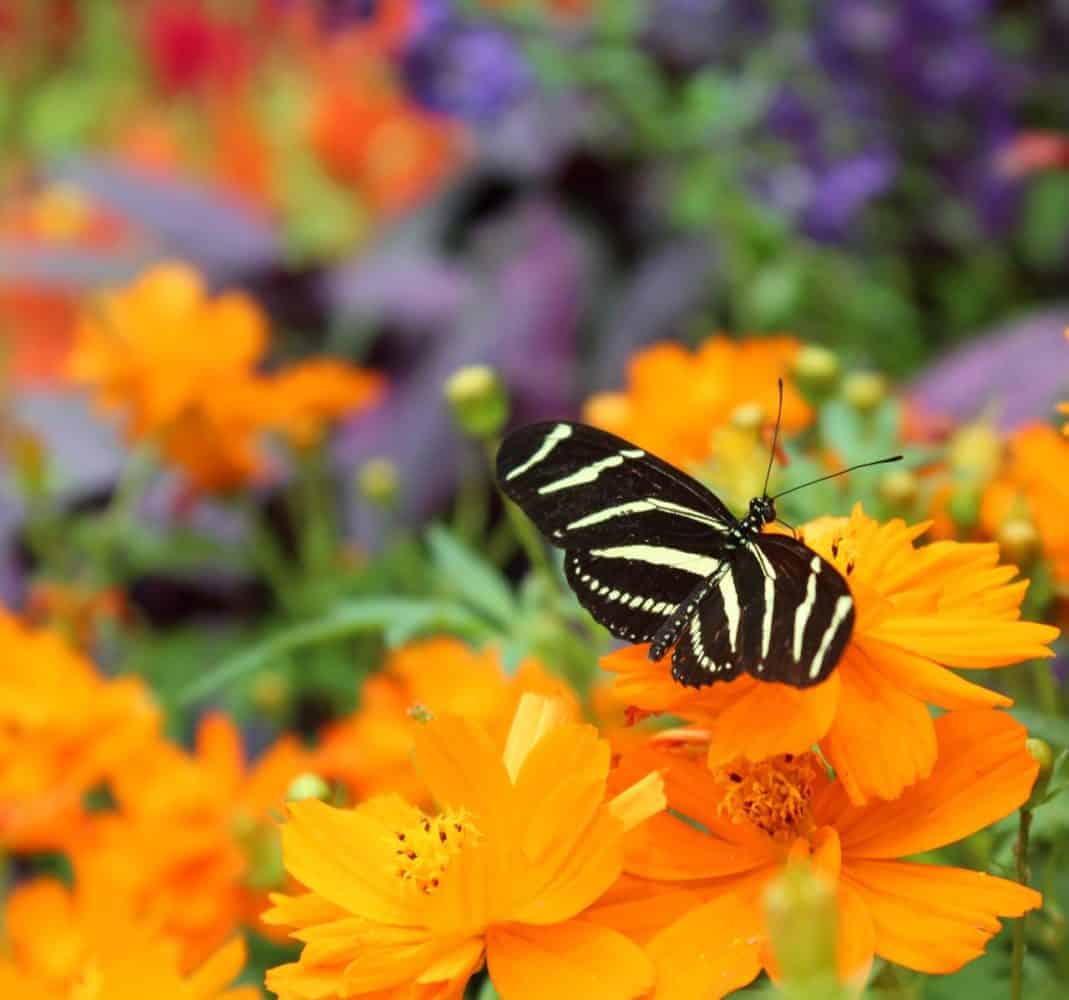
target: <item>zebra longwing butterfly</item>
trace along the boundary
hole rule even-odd
[[[555,420],[522,427],[505,438],[497,457],[497,476],[503,491],[531,517],[550,543],[565,550],[565,576],[583,606],[616,637],[650,644],[649,659],[659,661],[673,646],[672,676],[680,684],[697,687],[735,678],[743,670],[758,679],[804,688],[820,683],[834,670],[851,636],[855,614],[850,588],[837,569],[793,536],[761,532],[776,517],[775,498],[766,493],[751,500],[747,516],[737,519],[709,489],[677,468],[613,434],[579,423]],[[866,465],[897,460],[897,456]]]

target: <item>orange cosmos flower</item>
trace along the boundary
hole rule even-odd
[[[341,782],[354,800],[394,791],[413,803],[427,803],[428,789],[413,765],[412,748],[421,724],[413,716],[413,709],[425,709],[432,717],[441,714],[460,715],[489,732],[496,743],[504,739],[522,693],[531,692],[555,696],[568,706],[568,719],[577,721],[582,713],[571,687],[551,675],[535,660],[526,660],[512,677],[505,674],[498,652],[490,647],[477,652],[456,638],[443,636],[409,643],[391,653],[381,671],[364,682],[360,709],[347,719],[326,729],[315,762],[315,771],[329,779]]]
[[[259,444],[260,433],[273,428],[301,447],[317,441],[330,421],[370,404],[381,387],[378,378],[358,368],[331,361],[307,362],[279,375],[261,376],[256,370],[268,346],[268,323],[264,311],[248,296],[231,291],[210,299],[199,276],[187,266],[170,263],[153,268],[126,289],[107,293],[81,323],[70,362],[71,376],[93,387],[102,407],[125,414],[130,439],[154,441],[166,459],[182,468],[197,489],[208,491],[232,490],[250,483],[266,466]]]
[[[417,732],[415,760],[440,809],[428,814],[394,795],[377,797],[349,811],[312,801],[293,803],[282,836],[287,869],[311,891],[296,897],[277,895],[265,920],[293,927],[304,947],[298,962],[270,970],[267,985],[288,1000],[359,997],[377,990],[390,997],[459,997],[469,977],[486,959],[493,982],[504,1000],[592,994],[608,999],[639,997],[652,986],[652,967],[642,950],[621,933],[581,919],[581,914],[617,880],[622,868],[624,834],[664,807],[661,779],[652,773],[606,801],[611,752],[592,727],[565,722],[563,703],[529,693],[521,699],[502,756],[483,729],[455,715],[435,718]]]
[[[1069,582],[1069,526],[1065,514],[1069,500],[1069,441],[1053,427],[1033,424],[1016,431],[1007,443],[1007,455],[1002,472],[985,489],[980,508],[980,526],[989,537],[999,537],[1007,524],[1016,521],[1030,522],[1038,533],[1042,551],[1049,561],[1059,582]]]
[[[305,448],[318,444],[331,423],[371,405],[380,398],[383,387],[382,377],[352,365],[332,359],[313,359],[295,365],[267,379],[265,388],[274,410],[270,422],[294,447]]]
[[[791,367],[801,345],[790,337],[753,338],[737,341],[718,335],[705,341],[695,352],[675,343],[661,343],[640,352],[631,360],[626,391],[600,394],[587,401],[585,417],[589,422],[624,437],[664,459],[686,468],[704,461],[715,453],[714,432],[729,423],[734,413],[747,404],[758,404],[766,421],[774,420],[777,404],[777,378],[784,378],[783,433],[801,431],[811,420],[811,410],[790,381]]]
[[[1038,892],[1014,882],[963,869],[895,860],[953,843],[1010,813],[1027,799],[1039,767],[1025,747],[1027,731],[1008,715],[988,708],[948,713],[934,721],[939,759],[931,773],[894,801],[852,805],[844,783],[832,780],[816,754],[784,755],[755,764],[740,759],[713,770],[687,754],[653,747],[623,762],[618,780],[656,767],[664,776],[670,810],[629,835],[626,867],[637,876],[694,887],[704,900],[679,919],[649,936],[647,949],[657,966],[657,1000],[721,996],[750,982],[770,961],[762,902],[764,890],[790,859],[806,858],[838,887],[840,972],[846,977],[865,973],[874,955],[925,973],[950,973],[979,955],[1000,926],[998,916],[1018,916],[1042,903]],[[645,900],[634,890],[635,899],[591,912],[590,919],[621,929],[640,919]]]
[[[936,759],[935,731],[927,703],[949,709],[1012,704],[1009,698],[960,678],[945,667],[990,668],[1053,654],[1046,646],[1059,635],[1054,627],[1019,621],[1019,609],[1028,581],[1012,582],[1017,568],[998,564],[997,545],[943,541],[916,549],[913,544],[927,526],[909,526],[897,519],[881,525],[856,506],[850,518],[823,518],[802,528],[799,537],[842,572],[850,584],[857,614],[853,635],[840,663],[825,682],[804,690],[745,677],[696,690],[676,685],[664,663],[650,663],[646,645],[627,647],[604,658],[601,665],[616,673],[617,696],[642,710],[675,714],[702,728],[686,736],[709,741],[709,766],[718,766],[738,755],[755,762],[780,753],[801,753],[818,743],[853,801],[861,803],[871,796],[894,798],[906,787],[930,774]]]
[[[122,908],[108,895],[95,897],[82,891],[72,891],[53,879],[41,878],[16,888],[8,899],[4,915],[5,941],[0,954],[0,995],[25,1000],[112,1000],[149,996],[156,1000],[258,1000],[260,993],[255,987],[229,987],[244,966],[245,950],[242,940],[234,939],[205,962],[199,969],[188,974],[180,967],[178,947]]]
[[[267,348],[267,319],[261,309],[243,293],[225,293],[210,300],[199,276],[184,264],[170,263],[152,268],[126,289],[104,293],[79,325],[69,367],[72,377],[93,387],[102,407],[125,414],[127,434],[134,441],[153,439],[169,459],[184,467],[196,485],[207,490],[234,488],[249,481],[262,466],[254,439],[263,422],[264,395],[254,390],[253,369]]]
[[[136,679],[101,680],[90,663],[52,632],[29,628],[7,613],[0,610],[0,656],[5,664],[0,685],[0,847],[14,851],[63,849],[77,836],[83,817],[82,798],[96,786],[113,777],[121,763],[153,740],[158,722],[158,712],[142,683]]]
[[[113,784],[118,811],[94,815],[71,852],[78,879],[122,898],[133,913],[158,926],[182,945],[184,957],[194,962],[203,959],[243,923],[263,910],[266,890],[284,884],[276,824],[293,778],[309,768],[308,757],[292,737],[280,740],[250,768],[246,766],[239,733],[230,719],[214,714],[201,722],[193,754],[162,742],[126,765]]]

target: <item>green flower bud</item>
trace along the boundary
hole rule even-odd
[[[843,994],[839,985],[837,966],[837,924],[838,916],[835,887],[808,863],[791,863],[769,886],[765,894],[765,907],[771,944],[782,973],[784,993],[789,996],[831,998]]]
[[[1038,556],[1041,549],[1041,538],[1033,522],[1028,517],[1014,516],[1004,521],[1000,526],[997,533],[997,541],[1006,560],[1020,567],[1028,567]]]
[[[807,344],[799,352],[794,363],[793,371],[796,382],[806,395],[816,399],[824,399],[833,392],[840,378],[841,368],[839,357],[832,351],[816,344]]]
[[[286,674],[277,670],[269,670],[259,675],[252,684],[250,692],[250,697],[253,704],[260,712],[270,716],[275,716],[287,705],[291,691],[290,681]]]
[[[466,367],[453,374],[446,382],[445,393],[455,421],[464,432],[472,437],[484,440],[492,438],[500,434],[509,416],[510,406],[507,392],[496,371],[488,366],[480,365]]]
[[[1050,744],[1041,738],[1029,737],[1026,741],[1026,749],[1040,767],[1029,800],[1029,806],[1033,807],[1039,804],[1046,795],[1054,765],[1054,754]]]
[[[894,512],[902,512],[911,509],[916,500],[918,493],[918,482],[914,473],[906,469],[895,469],[885,474],[881,479],[879,485],[879,494],[884,501]]]
[[[857,372],[849,374],[845,379],[843,385],[843,397],[853,408],[862,413],[869,413],[875,410],[884,402],[888,394],[888,383],[883,375],[873,372]]]
[[[995,475],[1001,464],[1004,445],[1002,439],[995,428],[989,423],[982,421],[963,426],[953,435],[948,445],[947,455],[950,465],[959,476],[973,482],[985,483]]]
[[[758,432],[766,422],[766,411],[761,403],[754,401],[741,404],[731,412],[731,424],[740,430]]]
[[[387,458],[373,458],[364,463],[358,471],[357,484],[361,495],[377,507],[386,510],[392,509],[395,505],[399,491],[399,475],[396,465]]]
[[[320,775],[310,772],[303,772],[295,777],[291,782],[287,790],[285,797],[287,801],[295,802],[311,799],[318,799],[322,801],[328,801],[331,797],[331,789],[329,783]]]

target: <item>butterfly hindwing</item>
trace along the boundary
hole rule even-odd
[[[581,424],[559,421],[529,425],[511,433],[503,443],[497,457],[497,478],[505,493],[520,505],[551,543],[561,548],[582,550],[627,545],[662,546],[711,556],[721,549],[724,534],[736,520],[713,494],[690,476],[615,435]]]
[[[673,659],[673,676],[682,684],[701,686],[731,678],[744,671],[762,680],[782,682],[802,689],[821,682],[833,670],[847,645],[854,623],[853,603],[846,581],[835,568],[802,543],[785,535],[760,534],[736,553],[719,582],[704,595],[676,649]]]
[[[589,551],[569,550],[565,556],[565,571],[568,582],[582,605],[615,636],[634,642],[649,642],[663,624],[701,583],[704,572],[714,572],[719,562],[712,556],[689,556],[676,566],[658,564],[601,553],[619,552],[629,547],[611,547]]]
[[[757,536],[752,545],[775,571],[774,591],[776,607],[770,617],[772,624],[769,656],[765,659],[763,672],[746,669],[763,679],[805,688],[820,683],[832,672],[846,648],[853,630],[855,618],[854,602],[847,581],[835,567],[797,539],[785,535],[765,533]]]

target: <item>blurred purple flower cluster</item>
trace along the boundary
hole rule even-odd
[[[461,14],[450,0],[418,0],[413,28],[402,57],[402,69],[412,97],[430,110],[457,117],[476,125],[494,122],[528,92],[534,78],[516,38],[501,27]]]

